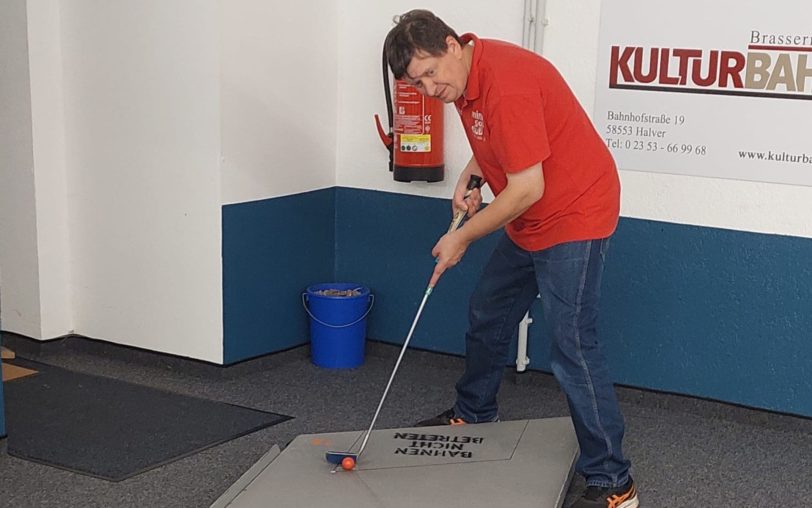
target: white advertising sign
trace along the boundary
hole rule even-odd
[[[812,9],[810,0],[778,0],[767,2],[722,0],[712,1],[653,2],[649,0],[603,0],[600,33],[594,122],[622,169],[804,185],[812,185]]]

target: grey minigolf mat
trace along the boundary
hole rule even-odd
[[[267,452],[253,465],[230,487],[212,504],[210,508],[225,508],[229,507],[236,497],[250,485],[280,453],[279,445],[275,445]]]
[[[212,506],[234,508],[325,506],[345,505],[360,508],[403,508],[419,506],[463,507],[468,508],[500,506],[507,503],[513,508],[559,508],[563,504],[578,453],[577,441],[569,418],[551,418],[468,425],[379,430],[374,431],[356,469],[349,472],[339,469],[333,473],[334,466],[325,461],[325,451],[356,451],[364,431],[299,436],[271,461],[233,498],[235,489],[231,489]]]

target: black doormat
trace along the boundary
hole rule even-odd
[[[104,377],[89,375],[35,362],[21,361],[15,363],[38,370],[38,374],[5,383],[8,453],[13,456],[112,481],[119,481],[269,426],[288,420],[289,416],[178,394]]]

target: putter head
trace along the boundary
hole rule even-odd
[[[327,451],[326,454],[326,459],[328,463],[340,465],[345,458],[349,457],[353,459],[357,464],[358,454],[354,453],[337,451]]]

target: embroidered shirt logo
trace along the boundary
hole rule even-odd
[[[482,113],[478,111],[472,111],[473,124],[471,126],[471,130],[474,137],[479,140],[484,140],[484,117]]]

